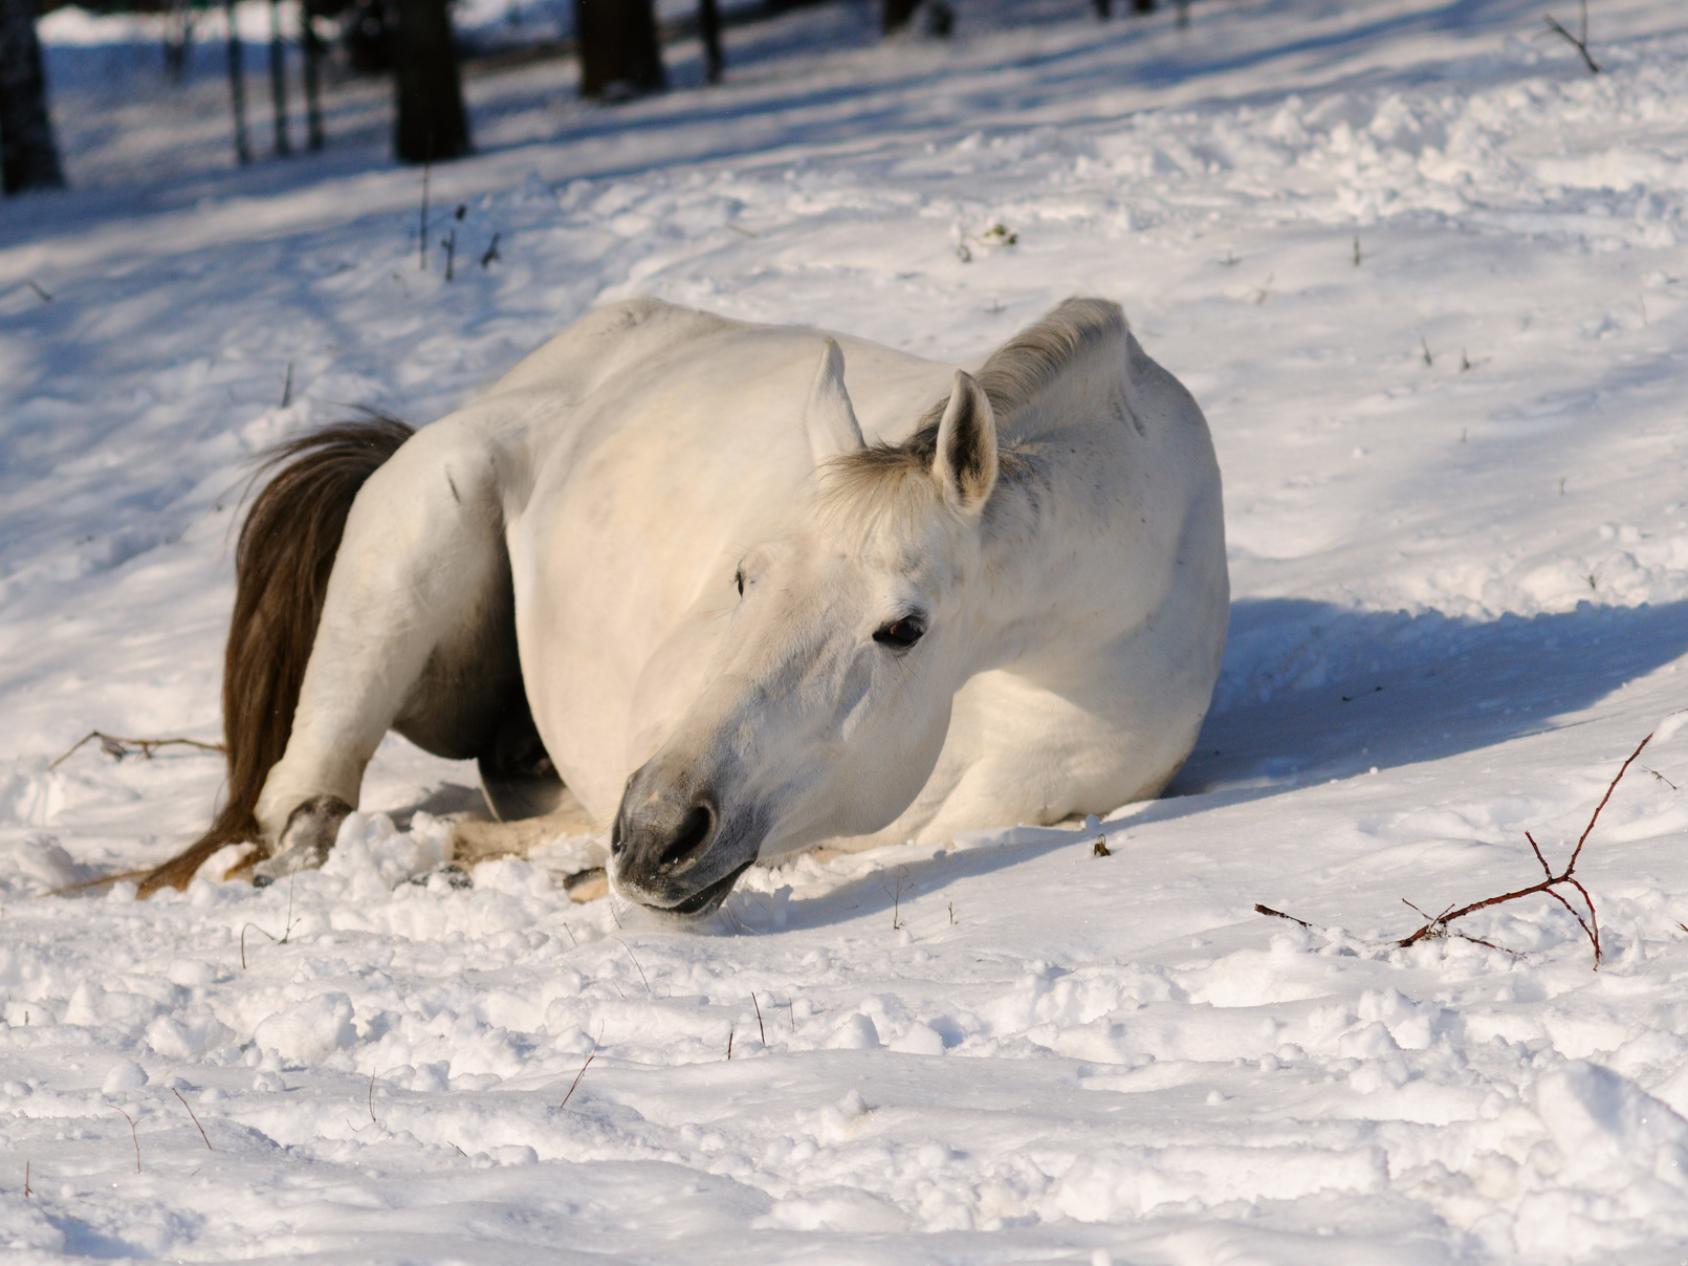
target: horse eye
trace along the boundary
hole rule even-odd
[[[874,640],[880,644],[899,650],[905,650],[915,644],[923,635],[925,631],[924,623],[917,617],[911,616],[901,618],[882,627],[875,632]]]

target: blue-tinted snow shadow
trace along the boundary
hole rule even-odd
[[[1688,654],[1688,602],[1629,608],[1583,603],[1570,612],[1473,622],[1440,614],[1358,611],[1308,599],[1241,600],[1232,607],[1231,637],[1214,710],[1201,732],[1196,749],[1166,796],[1107,829],[1121,832],[1273,796],[1317,783],[1454,756],[1569,725],[1557,719],[1585,711],[1621,687]],[[824,925],[886,910],[915,896],[1076,843],[1072,829],[1024,828],[1006,833],[1003,844],[897,866],[895,881],[876,873],[849,881],[823,896],[792,903],[790,927]]]

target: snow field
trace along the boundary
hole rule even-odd
[[[416,266],[416,176],[348,159],[145,186],[8,205],[0,264],[0,1242],[20,1263],[83,1257],[198,1260],[1341,1263],[1679,1262],[1688,1243],[1688,809],[1682,661],[1688,649],[1688,501],[1683,494],[1688,23],[1666,2],[1596,7],[1604,76],[1533,35],[1534,7],[1388,0],[1361,11],[1298,1],[1102,29],[1042,5],[989,11],[959,44],[814,51],[838,17],[794,15],[723,90],[565,117],[542,145],[530,71],[476,86],[500,144],[434,176],[436,207],[465,204],[455,281]],[[43,898],[90,869],[150,861],[201,827],[218,788],[215,761],[175,751],[113,763],[92,747],[49,767],[85,731],[212,736],[241,464],[269,443],[367,401],[421,422],[439,414],[599,299],[644,292],[756,319],[807,321],[969,360],[1073,290],[1121,298],[1145,347],[1191,386],[1213,423],[1225,477],[1236,609],[1216,710],[1174,796],[1081,829],[1024,829],[753,872],[710,925],[685,933],[611,905],[572,906],[552,880],[589,842],[477,867],[466,889],[437,873],[449,813],[473,804],[472,772],[389,743],[328,867],[263,891],[202,881],[178,897]],[[1596,897],[1608,960],[1597,974],[1573,917],[1545,898],[1499,907],[1456,926],[1523,957],[1453,938],[1397,950],[1417,915],[1536,881],[1525,829],[1562,860],[1625,754],[1660,729],[1605,811],[1577,869]],[[1258,917],[1259,901],[1316,925]]]

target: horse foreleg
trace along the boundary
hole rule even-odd
[[[366,766],[388,729],[400,728],[431,751],[465,757],[474,755],[496,723],[509,664],[477,674],[473,660],[483,647],[495,659],[509,642],[509,576],[494,467],[485,446],[461,425],[448,420],[419,433],[368,479],[355,498],[333,566],[285,752],[266,778],[255,815],[272,854],[254,872],[259,881],[322,863],[345,816],[356,807]]]

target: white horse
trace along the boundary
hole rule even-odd
[[[1192,397],[1139,347],[1116,304],[1073,298],[991,354],[974,375],[872,343],[802,328],[746,324],[645,299],[597,309],[527,358],[471,404],[419,432],[377,418],[294,442],[243,528],[225,682],[230,800],[207,835],[141,885],[182,884],[212,851],[238,838],[258,841],[261,878],[320,863],[357,799],[366,764],[390,728],[443,756],[477,758],[495,815],[539,821],[482,827],[475,851],[514,850],[562,824],[611,830],[610,879],[624,898],[683,915],[714,909],[746,867],[824,841],[850,848],[1102,812],[1160,792],[1190,752],[1217,678],[1229,609],[1220,484],[1208,428]]]

